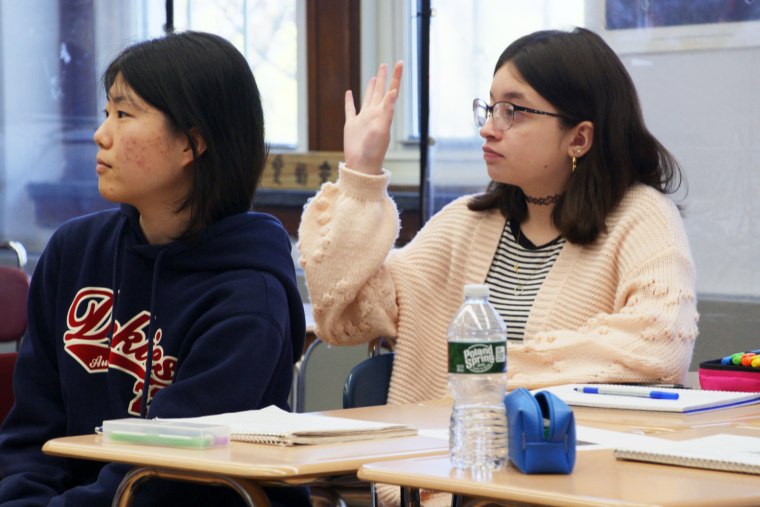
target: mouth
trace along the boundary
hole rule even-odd
[[[482,150],[483,152],[483,158],[486,162],[491,161],[503,158],[503,156],[491,148],[487,146],[483,146]]]
[[[99,158],[98,158],[96,162],[97,162],[96,170],[98,174],[104,173],[105,172],[112,167],[111,166],[111,165],[106,163],[106,162]]]

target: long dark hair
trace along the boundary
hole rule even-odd
[[[165,114],[171,126],[188,137],[194,154],[192,187],[183,201],[178,204],[177,212],[190,208],[190,220],[187,228],[179,239],[195,239],[208,226],[225,217],[251,209],[255,192],[265,165],[268,149],[265,140],[263,108],[259,91],[249,65],[241,53],[227,40],[212,34],[187,31],[139,43],[124,50],[109,66],[103,76],[103,85],[107,94],[118,75],[146,102]],[[206,150],[200,155],[191,133],[194,129],[205,140]]]
[[[675,159],[648,130],[644,123],[636,90],[631,78],[617,55],[598,35],[586,29],[577,28],[572,31],[540,31],[523,37],[510,44],[501,55],[495,67],[494,74],[507,62],[512,63],[525,81],[564,116],[562,120],[568,128],[586,119],[594,124],[592,148],[577,163],[577,169],[570,179],[565,192],[555,206],[552,217],[555,225],[568,241],[579,244],[590,244],[604,230],[606,217],[618,204],[629,187],[638,181],[665,193],[673,193],[680,187],[683,177],[680,167]],[[517,186],[491,181],[485,193],[470,199],[469,208],[476,211],[498,208],[504,216],[521,222],[528,216],[524,192]]]

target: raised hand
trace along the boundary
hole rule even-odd
[[[393,117],[395,104],[398,97],[400,83],[403,71],[403,63],[400,61],[395,64],[387,91],[385,90],[388,70],[386,63],[379,66],[377,75],[369,80],[359,113],[355,110],[352,91],[348,90],[345,95],[344,156],[346,164],[349,168],[369,174],[380,174],[390,139],[390,127]]]

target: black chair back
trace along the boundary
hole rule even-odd
[[[349,374],[344,385],[343,398],[343,408],[353,408],[386,404],[393,362],[395,354],[391,352],[369,357],[355,366]]]

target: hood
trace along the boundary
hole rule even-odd
[[[122,205],[121,210],[122,216],[126,220],[125,231],[132,239],[126,241],[130,250],[138,255],[154,259],[162,257],[161,264],[184,270],[203,270],[254,269],[269,272],[278,276],[282,275],[289,278],[294,269],[292,260],[290,239],[278,219],[268,214],[253,212],[242,213],[230,216],[213,224],[207,228],[196,242],[177,241],[166,245],[152,245],[147,243],[139,224],[139,213],[133,206]]]
[[[291,242],[280,222],[273,216],[255,212],[246,212],[230,216],[209,226],[197,241],[192,242],[178,241],[164,245],[154,245],[148,244],[139,225],[139,212],[131,205],[121,205],[122,218],[116,240],[132,253],[154,260],[152,301],[156,301],[156,295],[161,289],[159,282],[161,270],[170,267],[184,272],[201,271],[219,271],[249,269],[269,273],[279,280],[285,289],[289,310],[294,363],[301,358],[305,336],[305,320],[302,302],[296,281],[295,268],[291,254]],[[114,287],[118,287],[121,258],[118,247],[114,265]],[[151,322],[148,336],[153,336],[154,312],[151,307]],[[148,386],[152,361],[149,360],[145,380]],[[152,342],[149,342],[148,358],[152,358]],[[114,305],[119,305],[116,291]],[[142,405],[144,411],[147,404],[146,397]]]

